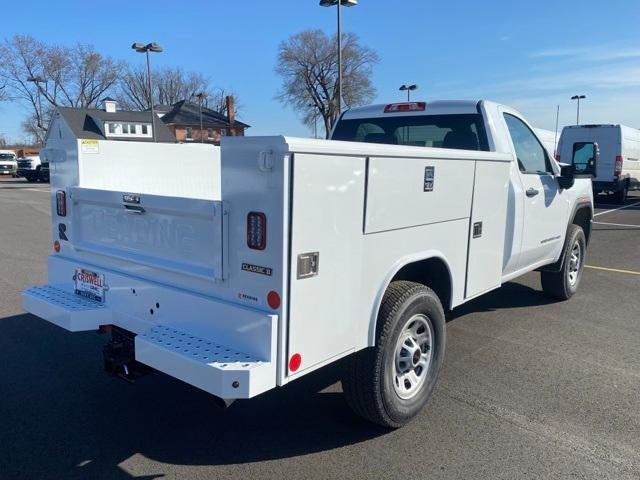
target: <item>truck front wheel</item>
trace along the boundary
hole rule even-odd
[[[547,271],[541,271],[541,280],[543,291],[549,296],[561,300],[566,300],[570,298],[577,292],[584,266],[584,260],[586,252],[586,241],[584,233],[580,226],[572,224],[568,231],[567,240],[565,245],[563,265],[560,271],[555,272]]]
[[[382,300],[377,323],[376,345],[358,352],[351,357],[342,379],[343,390],[348,404],[360,416],[388,428],[398,428],[409,422],[427,402],[435,386],[443,360],[445,347],[445,316],[440,300],[432,290],[422,284],[406,281],[397,281],[390,284]]]

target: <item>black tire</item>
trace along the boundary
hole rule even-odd
[[[563,264],[561,270],[556,272],[544,271],[541,272],[541,282],[544,293],[553,298],[561,300],[568,300],[577,292],[584,268],[584,261],[586,253],[586,239],[582,229],[579,225],[572,224],[569,229],[563,253]],[[575,248],[579,249],[579,257],[576,263],[572,261],[572,254]],[[575,280],[572,281],[571,272],[575,273]],[[577,266],[577,272],[574,270]]]
[[[347,403],[357,414],[372,422],[388,428],[399,428],[407,423],[418,414],[430,397],[435,386],[442,365],[446,343],[446,331],[444,311],[437,295],[430,289],[421,284],[407,281],[397,281],[391,283],[384,295],[378,316],[376,332],[376,345],[357,352],[349,360],[342,378],[342,385]],[[423,376],[416,384],[415,392],[411,398],[402,398],[397,392],[395,371],[396,367],[396,353],[403,350],[400,338],[407,332],[405,328],[413,318],[419,318],[421,322],[427,321],[426,325],[431,327],[430,334],[431,344],[430,348],[422,347],[406,358],[430,354],[428,367],[422,371]],[[407,361],[416,370],[415,360]]]
[[[615,202],[619,204],[622,204],[626,202],[628,193],[628,186],[626,181],[624,185],[621,189],[614,193],[613,197]]]

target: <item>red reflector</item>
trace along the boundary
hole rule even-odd
[[[270,307],[275,310],[279,308],[281,304],[281,300],[279,295],[278,293],[274,291],[270,291],[267,296],[267,302],[269,306]]]
[[[59,253],[61,249],[61,245],[59,241],[55,240],[57,241],[54,241],[54,249],[56,253]]]
[[[298,353],[296,353],[291,356],[289,363],[289,370],[293,372],[297,371],[301,365],[302,359],[301,360],[301,355]]]
[[[266,224],[267,220],[265,214],[260,212],[250,212],[247,216],[247,244],[249,248],[257,250],[264,250],[266,247]]]
[[[56,193],[56,205],[57,215],[63,217],[67,216],[66,215],[66,195],[65,191],[59,189]]]
[[[622,172],[623,166],[623,162],[624,160],[622,156],[618,155],[615,160],[615,164],[614,173],[616,175],[620,175]]]
[[[384,113],[404,112],[415,111],[424,111],[426,108],[426,102],[406,102],[402,103],[389,104],[384,107]]]

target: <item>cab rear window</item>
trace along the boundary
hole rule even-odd
[[[364,119],[352,119],[339,121],[332,137],[335,140],[387,144],[485,151],[489,150],[482,114],[451,114],[449,115],[399,116]]]

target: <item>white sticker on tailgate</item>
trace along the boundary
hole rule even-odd
[[[105,296],[105,282],[104,275],[89,271],[77,267],[74,279],[74,290],[76,294],[100,302],[104,302]]]

